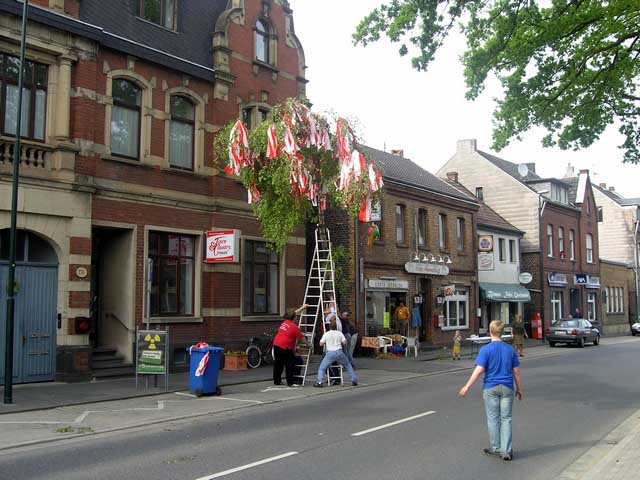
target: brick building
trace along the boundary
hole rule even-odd
[[[566,318],[577,310],[598,324],[600,277],[597,212],[588,171],[582,171],[576,185],[554,178],[542,178],[535,173],[535,164],[515,164],[477,149],[476,140],[461,140],[453,157],[438,171],[438,175],[444,175],[451,170],[459,173],[459,182],[472,192],[482,189],[484,201],[494,210],[517,228],[525,232],[521,242],[522,265],[521,270],[532,274],[533,280],[527,285],[532,295],[532,303],[525,304],[525,322],[529,323],[535,313],[540,313],[545,326],[558,319]]]
[[[304,288],[304,234],[292,236],[282,256],[268,251],[240,184],[217,169],[212,153],[215,132],[238,117],[253,127],[268,117],[271,106],[289,97],[305,98],[305,56],[294,31],[292,13],[286,0],[111,0],[108,6],[97,0],[32,0],[27,35],[27,67],[19,216],[21,250],[19,280],[25,296],[41,299],[36,324],[19,307],[15,324],[19,335],[38,330],[45,333],[18,349],[16,381],[51,380],[58,374],[89,374],[91,351],[113,347],[126,364],[132,360],[135,329],[149,316],[153,328],[170,327],[171,360],[175,365],[186,362],[184,347],[199,339],[218,344],[242,343],[252,334],[274,329],[287,306],[301,304]],[[4,262],[8,235],[16,86],[22,3],[10,0],[0,0],[0,48],[2,67],[2,111],[0,155],[0,245]],[[214,264],[205,263],[204,233],[213,229],[234,229],[239,240],[239,262]],[[90,333],[78,333],[76,318],[91,318],[94,326]],[[26,361],[35,350],[44,352],[37,362]],[[150,295],[150,310],[145,307],[148,291]]]
[[[363,151],[381,167],[385,180],[385,191],[381,204],[373,208],[372,220],[379,228],[381,237],[368,246],[368,231],[370,224],[350,222],[341,215],[327,216],[327,223],[331,230],[334,245],[346,245],[348,249],[349,290],[345,298],[340,299],[343,306],[349,306],[356,311],[357,328],[366,335],[374,336],[382,332],[398,332],[393,316],[395,308],[401,300],[410,308],[419,306],[423,324],[418,332],[420,339],[433,344],[445,344],[450,342],[456,329],[464,330],[464,336],[478,331],[476,261],[475,220],[478,204],[473,198],[466,195],[421,168],[407,158],[366,147]],[[446,286],[453,286],[450,296],[445,296]],[[409,332],[412,337],[416,329],[410,328]]]

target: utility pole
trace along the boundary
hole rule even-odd
[[[24,80],[27,20],[28,14],[28,0],[23,0],[23,8],[22,29],[20,51],[20,68],[18,80],[18,99],[16,125],[16,136],[14,148],[12,194],[9,264],[9,272],[7,284],[7,293],[5,345],[4,399],[5,404],[13,403],[12,391],[13,373],[14,324],[15,304],[15,279],[17,232],[17,210],[19,175],[19,167],[21,156],[22,99],[22,95]]]

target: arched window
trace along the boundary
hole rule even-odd
[[[17,230],[16,257],[16,262],[22,262],[35,263],[54,264],[58,264],[58,258],[56,253],[52,246],[44,239],[37,235],[27,231],[21,230]],[[9,250],[10,244],[10,229],[0,230],[0,262],[5,261],[9,261],[10,254]]]
[[[194,170],[194,144],[195,122],[195,105],[189,100],[183,96],[173,95],[170,100],[170,114],[171,116],[169,134],[169,162],[171,167],[189,170]]]
[[[137,85],[130,81],[122,78],[113,79],[112,93],[113,101],[113,105],[111,117],[111,125],[110,142],[112,154],[134,159],[139,159],[140,147],[141,103],[141,90]]]
[[[255,53],[256,59],[265,63],[270,63],[269,58],[270,58],[269,51],[269,28],[267,24],[262,20],[258,20],[256,24],[255,49]]]

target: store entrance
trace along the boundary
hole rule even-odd
[[[401,300],[407,306],[407,292],[397,291],[366,291],[366,312],[366,336],[375,336],[396,333],[397,328],[394,317],[394,313]]]

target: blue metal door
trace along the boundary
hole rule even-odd
[[[15,309],[14,340],[14,382],[19,383],[54,380],[55,375],[56,331],[57,309],[57,266],[20,264],[16,268],[16,281],[18,286]],[[6,321],[6,288],[8,276],[8,265],[0,264],[1,291],[0,296],[0,349],[2,353],[0,360],[0,383],[4,383],[4,353]]]

